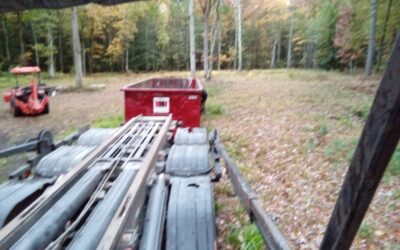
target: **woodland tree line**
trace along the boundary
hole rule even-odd
[[[50,78],[57,72],[73,72],[81,68],[83,74],[108,71],[132,71],[185,70],[205,69],[206,76],[211,77],[211,69],[255,69],[289,67],[316,68],[350,70],[363,67],[367,75],[376,70],[381,69],[389,54],[396,35],[400,32],[400,0],[161,0],[130,3],[105,7],[92,4],[71,9],[51,10],[34,10],[0,14],[0,71],[6,71],[14,65],[38,65],[48,71]]]

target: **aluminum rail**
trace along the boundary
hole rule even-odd
[[[131,161],[139,154],[140,156],[143,152],[140,150],[144,145],[148,146],[150,141],[149,137],[155,130],[160,125],[152,121],[144,121],[141,117],[124,136],[118,139],[116,143],[109,148],[104,155],[98,159],[98,161],[105,162],[114,162],[118,164],[111,164],[110,169],[86,204],[72,224],[69,225],[61,235],[45,249],[58,249],[64,244],[65,240],[72,236],[75,231],[76,227],[82,224],[95,205],[98,198],[103,196],[102,193],[106,191],[108,185],[115,184],[111,177],[118,174],[122,169],[126,170],[129,169]],[[97,242],[103,233],[116,208],[112,206],[113,202],[115,207],[120,203],[112,198],[108,198],[111,203],[107,208],[111,209],[110,211],[102,210],[108,215],[103,222],[103,228],[97,228],[99,225],[96,224],[96,229],[100,230],[93,233],[89,230],[85,230],[91,242]],[[99,215],[97,213],[97,219],[101,219],[103,214]],[[97,222],[96,218],[90,217],[89,224],[92,219]],[[141,161],[139,157],[135,163],[139,163]],[[98,243],[90,243],[94,245]]]
[[[118,177],[110,190],[107,194],[104,200],[98,205],[90,216],[88,220],[89,220],[84,226],[77,234],[74,238],[68,249],[95,249],[98,242],[101,238],[113,216],[121,201],[131,182],[137,174],[137,169],[128,166],[129,168],[123,171]]]
[[[96,249],[114,249],[118,244],[124,230],[128,224],[132,227],[136,227],[139,223],[138,213],[145,200],[147,190],[146,185],[150,173],[154,168],[155,162],[156,162],[159,150],[164,146],[167,140],[168,133],[167,133],[171,125],[172,117],[170,114],[168,117],[160,117],[159,119],[164,121],[162,126],[155,137],[153,142],[147,153],[145,158],[142,163],[142,165],[137,175],[128,190],[125,196],[115,214],[100,242]],[[143,117],[143,120],[147,119],[151,119],[151,117]]]
[[[126,133],[131,129],[133,125],[141,116],[132,119],[128,122],[94,150],[81,162],[64,176],[63,176],[52,186],[46,190],[44,194],[40,197],[21,213],[3,228],[0,231],[0,249],[8,249],[40,219],[67,191],[70,188],[74,185],[80,177],[82,177],[89,167],[93,165],[96,160],[106,152],[110,145],[112,145]]]
[[[67,222],[77,211],[92,193],[95,189],[104,174],[104,169],[96,167],[91,169],[53,206],[44,215],[23,237],[18,240],[18,241],[11,249],[15,250],[22,249],[42,249],[48,245],[59,233],[61,233]]]
[[[162,244],[163,240],[163,232],[168,192],[166,185],[166,178],[164,174],[158,175],[157,181],[151,192],[147,209],[143,234],[140,244],[140,250],[156,250],[161,249]]]
[[[281,249],[286,250],[290,248],[286,240],[279,230],[278,228],[268,215],[263,209],[256,195],[252,190],[250,186],[243,177],[240,172],[235,163],[229,156],[225,150],[223,145],[217,138],[214,144],[215,148],[224,160],[227,170],[229,178],[230,178],[236,194],[238,195],[240,199],[242,204],[245,208],[248,213],[257,226],[261,234],[268,249]]]

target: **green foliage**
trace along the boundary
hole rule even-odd
[[[366,119],[370,111],[372,103],[368,102],[361,105],[356,108],[352,109],[352,111],[354,115],[363,119]]]
[[[214,204],[214,208],[216,213],[218,214],[222,210],[225,208],[225,204],[221,202],[216,201]]]
[[[6,161],[5,159],[1,159],[0,157],[0,172],[4,166],[6,162]],[[0,176],[0,184],[4,181],[6,180],[6,175],[2,174]]]
[[[8,73],[4,73],[1,77],[0,75],[0,90],[13,87],[15,86],[15,79],[12,75]]]
[[[391,176],[396,176],[400,175],[400,146],[398,146],[395,151],[389,164],[388,168],[386,172],[386,175]]]
[[[121,115],[117,115],[119,116],[114,116],[101,119],[98,120],[93,122],[92,125],[93,127],[98,128],[116,128],[120,126],[123,122],[123,116]]]
[[[218,116],[224,114],[225,111],[222,105],[216,104],[208,101],[207,100],[205,109],[207,117],[208,116]]]
[[[54,138],[55,140],[56,141],[64,139],[64,138],[73,133],[77,130],[73,128],[69,128],[71,129],[67,129],[63,130],[57,134],[56,134]]]
[[[224,137],[223,136],[222,141],[226,142],[227,150],[229,154],[230,155],[235,159],[241,159],[243,155],[243,152],[246,147],[247,149],[249,145],[249,141],[245,138],[241,137]]]
[[[322,136],[326,136],[329,132],[329,129],[325,121],[321,122],[318,126],[318,132],[319,136],[324,137]]]
[[[392,196],[394,199],[399,200],[400,198],[400,190],[395,190]]]
[[[244,250],[260,250],[264,248],[264,243],[262,238],[255,224],[249,224],[243,225],[240,227],[236,227],[231,224],[228,225],[228,230],[227,239],[228,243],[233,246]]]
[[[239,238],[239,236],[240,230],[232,225],[233,224],[228,224],[228,227],[227,232],[228,230],[227,237],[227,242],[231,245],[235,247],[239,247],[241,242]]]
[[[311,153],[309,152],[313,152],[316,149],[317,145],[314,139],[313,138],[309,138],[307,141],[306,146],[306,152]]]
[[[231,186],[229,184],[225,184],[219,183],[219,185],[216,185],[214,188],[215,192],[219,194],[229,196],[233,196],[234,194],[234,193]]]
[[[221,87],[217,84],[219,83],[214,83],[207,85],[206,88],[207,93],[209,98],[217,96],[221,91]]]
[[[236,218],[240,218],[244,216],[242,215],[244,215],[246,211],[243,206],[238,206],[234,211],[234,213],[236,217]]]
[[[373,225],[363,222],[360,226],[359,230],[358,232],[361,238],[368,239],[372,237],[373,237],[375,229],[374,229]]]
[[[316,17],[312,20],[307,32],[311,39],[317,46],[317,53],[316,57],[318,61],[322,68],[328,67],[328,64],[331,63],[333,53],[335,53],[332,45],[333,41],[332,39],[335,33],[335,27],[338,13],[337,12],[337,8],[334,2],[329,0],[325,0],[321,1],[318,1],[318,5],[316,9]]]
[[[350,161],[352,157],[354,151],[357,144],[357,139],[348,140],[340,139],[335,139],[332,141],[325,147],[324,152],[325,156],[329,158],[331,161],[336,162],[341,162],[344,160]]]
[[[112,6],[88,5],[78,7],[80,36],[85,69],[90,73],[104,71],[122,71],[127,69],[152,71],[165,70],[187,70],[189,65],[187,1],[172,0],[157,2],[135,2]],[[328,69],[345,67],[350,61],[354,67],[363,66],[368,38],[370,3],[366,1],[342,0],[320,0],[318,1],[294,1],[294,12],[293,65],[311,67],[317,66]],[[0,18],[0,71],[7,71],[11,65],[35,65],[38,58],[41,66],[45,72],[48,66],[48,57],[53,54],[57,69],[66,72],[73,72],[73,59],[71,47],[71,9],[52,10],[37,9],[22,12],[2,14]],[[288,38],[288,29],[290,22],[291,10],[286,5],[286,1],[271,1],[249,0],[243,8],[243,64],[245,68],[266,68],[270,66],[274,50],[277,67],[283,67],[286,61]],[[233,6],[228,2],[222,0],[220,8],[221,32],[221,53],[219,57],[223,69],[232,68],[236,54],[235,47],[235,23]],[[400,15],[399,0],[393,0],[393,4],[387,24],[385,24],[387,1],[379,1],[377,36],[377,50],[380,50],[380,40],[384,38],[382,52],[384,62],[387,58],[398,26]],[[203,27],[201,8],[197,7],[195,11],[195,25],[196,57],[198,69],[201,63]],[[217,52],[217,43],[211,42],[216,32],[216,12],[213,8],[210,13],[210,46]],[[216,68],[216,55],[209,55]],[[53,39],[53,46],[48,40],[50,34]]]
[[[246,226],[245,226],[242,232],[243,236],[243,242],[241,246],[241,249],[248,250],[260,250],[264,248],[264,243],[263,239],[260,234],[256,225],[255,224],[251,224]]]

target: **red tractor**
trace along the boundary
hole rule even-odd
[[[10,102],[11,111],[12,111],[15,117],[25,115],[34,115],[45,114],[49,113],[49,100],[48,93],[49,91],[45,84],[37,83],[36,79],[32,78],[30,86],[26,86],[20,87],[18,81],[17,75],[24,74],[32,74],[37,73],[38,75],[41,71],[39,67],[14,67],[10,72],[16,76],[16,86],[3,94],[3,98],[5,102]]]

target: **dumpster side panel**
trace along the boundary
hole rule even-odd
[[[144,115],[158,115],[163,116],[171,113],[174,120],[181,121],[183,127],[200,127],[202,92],[200,91],[184,91],[176,90],[170,91],[156,89],[150,90],[143,90],[138,89],[132,90],[125,91],[125,122],[134,117],[141,114]]]

